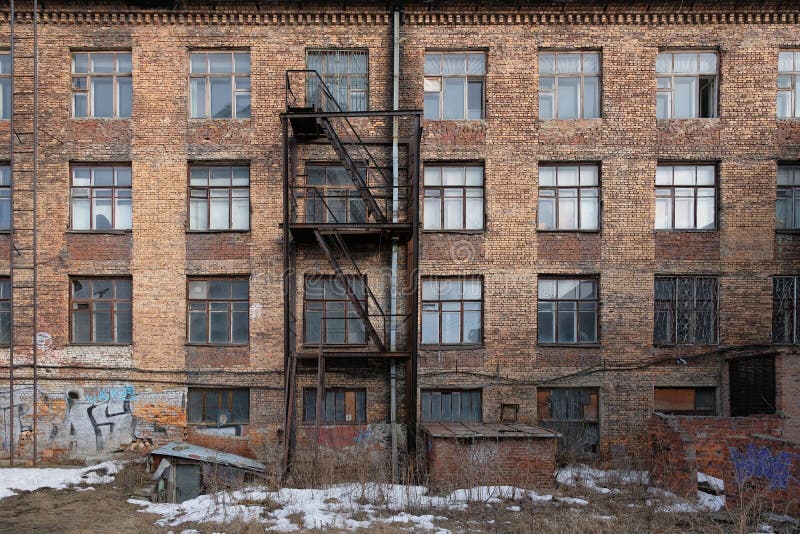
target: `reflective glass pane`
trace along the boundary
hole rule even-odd
[[[674,118],[692,118],[697,117],[698,79],[695,77],[675,77],[674,81],[675,85],[674,94]]]
[[[191,79],[190,85],[191,93],[191,118],[206,118],[206,80],[201,78],[199,79]]]
[[[583,112],[583,118],[598,118],[600,115],[600,85],[598,77],[584,77]]]
[[[94,77],[91,79],[93,99],[92,103],[93,107],[93,117],[113,117],[113,78],[109,77]]]
[[[561,53],[557,55],[557,71],[559,74],[570,73],[577,73],[581,72],[581,54],[577,53]]]
[[[231,78],[211,78],[210,82],[211,98],[211,118],[232,118],[232,107]]]
[[[443,119],[448,120],[460,120],[465,118],[464,114],[465,110],[465,80],[462,78],[445,78],[444,82],[443,103]]]
[[[656,73],[672,73],[672,53],[658,53],[656,60]]]
[[[558,79],[558,119],[574,119],[579,117],[580,82],[580,78],[574,77],[562,77]]]
[[[208,53],[209,68],[209,72],[214,73],[233,73],[232,54],[228,53]]]
[[[114,53],[91,53],[91,71],[95,73],[113,73],[115,69],[114,58]]]

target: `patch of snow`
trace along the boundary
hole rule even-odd
[[[34,491],[41,488],[64,489],[71,486],[82,484],[104,484],[112,482],[115,474],[123,468],[124,462],[110,461],[88,467],[80,468],[0,468],[0,499],[17,494],[16,491]],[[99,474],[100,470],[105,470],[107,474]]]
[[[714,495],[706,493],[702,491],[698,491],[698,500],[701,508],[710,511],[715,512],[726,506],[725,495]]]
[[[584,506],[589,504],[589,501],[580,498],[568,497],[558,497],[557,500],[559,502],[564,502],[562,503]]]
[[[649,479],[647,471],[621,470],[603,470],[591,467],[582,464],[577,466],[566,466],[558,470],[556,474],[556,479],[558,483],[569,486],[587,488],[602,494],[619,493],[618,489],[608,489],[608,485],[637,483],[638,484],[647,483]]]
[[[775,534],[775,530],[774,529],[770,524],[765,523],[761,523],[758,525],[758,529],[757,534]]]
[[[511,505],[513,506],[509,506],[506,508],[508,511],[517,512],[521,511],[521,507],[516,505]]]
[[[706,483],[713,489],[720,491],[724,491],[724,481],[716,477],[701,472],[697,472],[697,477],[698,483]]]

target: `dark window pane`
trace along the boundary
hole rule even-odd
[[[249,390],[243,389],[241,390],[233,390],[232,399],[234,404],[230,407],[232,414],[232,422],[243,423],[249,423],[249,412],[250,394]]]
[[[187,414],[188,422],[193,423],[198,423],[203,421],[203,401],[204,393],[201,391],[190,389],[188,391]]]
[[[205,405],[204,422],[216,422],[220,408],[219,405],[219,399],[220,393],[216,390],[205,392]]]
[[[194,311],[190,313],[190,320],[189,341],[192,343],[203,343],[207,341],[207,317],[206,312]]]
[[[303,420],[308,423],[316,421],[316,390],[306,389],[304,392],[304,416]]]

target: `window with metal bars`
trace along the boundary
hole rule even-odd
[[[317,71],[338,105],[344,111],[367,111],[368,105],[368,50],[331,49],[329,50],[308,50],[306,59],[307,69]],[[318,90],[316,78],[310,77],[308,81],[309,102],[316,102]],[[325,111],[339,111],[332,108]]]
[[[362,388],[325,388],[321,410],[323,424],[366,424],[366,390]],[[316,423],[317,389],[307,387],[304,391],[304,403],[303,422],[308,423]]]
[[[772,337],[774,343],[783,344],[797,344],[799,340],[797,333],[798,276],[775,276],[773,280],[773,304]]]
[[[775,359],[771,357],[757,357],[729,361],[730,411],[732,417],[739,417],[757,414],[774,414],[776,409]]]
[[[353,303],[350,299],[345,288],[336,277],[307,276],[305,280],[304,309],[304,344],[319,344],[322,327],[325,332],[324,345],[365,345],[366,327]],[[349,282],[353,292],[365,311],[367,307],[365,280],[350,276]]]
[[[192,424],[215,426],[231,424],[249,424],[250,393],[249,389],[242,388],[232,389],[214,389],[188,388],[187,421]]]
[[[654,343],[658,345],[712,345],[718,343],[718,277],[702,276],[656,276],[654,284],[655,303],[654,318]]]
[[[423,422],[460,423],[478,423],[482,421],[482,392],[478,389],[473,390],[421,390],[421,418]]]

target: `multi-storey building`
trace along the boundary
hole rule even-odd
[[[101,455],[134,442],[180,439],[272,459],[317,443],[338,446],[361,444],[406,451],[420,422],[525,422],[558,428],[573,451],[589,455],[639,447],[647,419],[654,410],[727,416],[782,412],[787,436],[800,437],[797,312],[800,265],[800,9],[792,2],[402,2],[396,6],[371,2],[71,2],[35,4],[30,0],[0,9],[0,251],[0,318],[3,454],[18,459]]]

